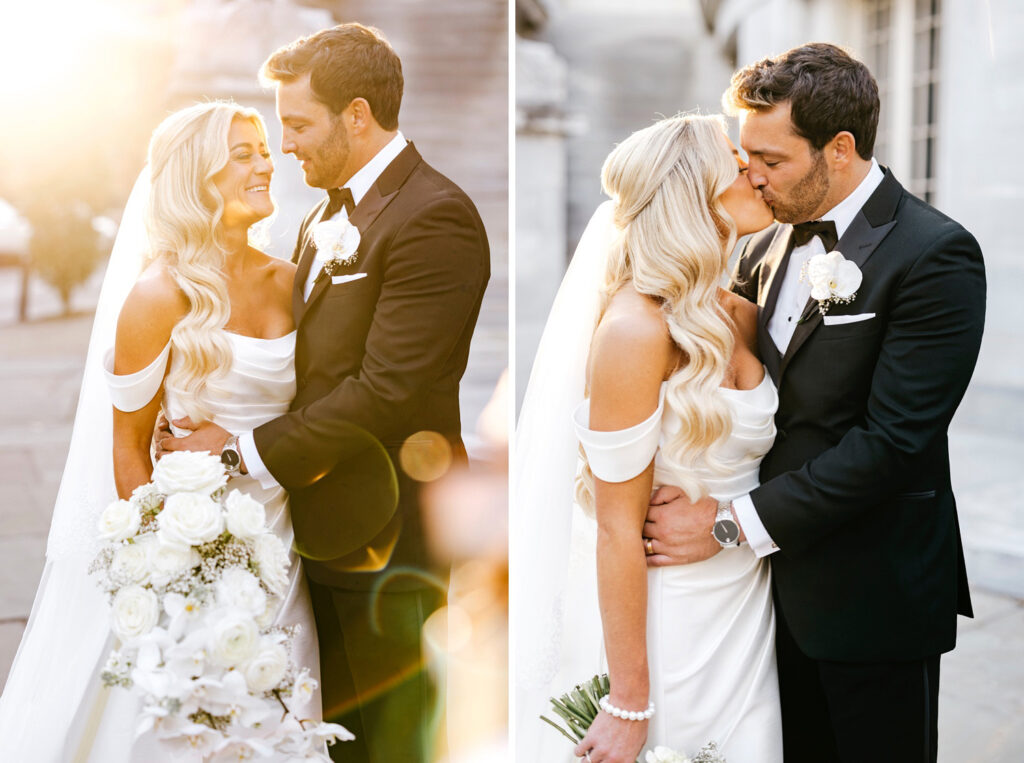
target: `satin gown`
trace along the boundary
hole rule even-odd
[[[781,721],[774,647],[775,626],[768,559],[757,559],[746,544],[736,548],[726,548],[707,560],[695,564],[649,569],[648,575],[647,640],[651,695],[657,709],[650,723],[646,751],[662,744],[690,757],[711,740],[730,763],[782,763]],[[664,383],[658,409],[646,421],[627,430],[600,433],[589,429],[589,401],[575,411],[576,429],[594,475],[607,481],[625,481],[642,472],[654,457],[654,485],[680,485],[680,476],[664,456],[663,446],[682,427],[679,417],[664,403]],[[730,500],[746,494],[758,485],[758,466],[776,437],[773,417],[779,400],[768,374],[754,390],[718,389],[732,412],[732,432],[718,454],[727,468],[725,475],[714,475],[704,467],[697,471],[710,494],[718,500]]]
[[[105,624],[109,621],[109,609],[98,595],[96,604],[87,611],[97,619],[89,623],[63,623],[63,627],[108,635],[79,643],[76,655],[54,655],[54,659],[86,661],[96,667],[69,724],[47,722],[50,693],[62,691],[60,686],[38,686],[32,697],[21,698],[36,706],[32,715],[39,723],[13,730],[0,743],[1,759],[53,763],[149,763],[170,758],[166,750],[148,737],[133,739],[139,705],[133,694],[120,688],[104,688],[98,674],[116,641]],[[295,332],[273,339],[262,339],[226,332],[232,349],[232,365],[225,375],[208,383],[212,421],[235,434],[247,431],[287,411],[295,392],[294,352]],[[307,586],[298,555],[290,553],[289,583],[275,615],[274,625],[300,625],[293,641],[292,658],[297,666],[307,667],[319,682],[319,659],[315,626]],[[137,410],[150,401],[159,389],[169,360],[172,372],[182,360],[170,352],[170,343],[146,369],[131,375],[113,376],[108,355],[107,378],[112,403],[121,410]],[[48,633],[55,616],[46,617],[47,628],[33,627],[37,610],[50,612],[61,607],[61,591],[48,584],[45,572],[12,673],[38,662],[40,650],[52,651],[53,634]],[[267,490],[246,474],[229,479],[228,488],[243,491],[264,504],[268,525],[290,550],[292,531],[286,492],[280,486]],[[187,415],[174,391],[165,390],[163,406],[169,420]],[[293,707],[303,718],[321,718],[319,691],[306,707]],[[85,576],[88,561],[79,556],[60,560],[55,564],[77,564]],[[4,702],[19,699],[5,696]]]

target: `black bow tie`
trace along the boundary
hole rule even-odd
[[[839,241],[834,221],[816,221],[802,223],[793,225],[793,239],[796,246],[802,246],[810,242],[813,237],[818,236],[825,248],[826,252],[832,251]]]
[[[321,219],[326,220],[332,218],[343,206],[350,217],[355,207],[354,198],[350,189],[346,188],[328,190],[329,202]]]

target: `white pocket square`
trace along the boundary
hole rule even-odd
[[[865,314],[845,315],[825,315],[823,318],[826,326],[837,325],[866,321],[875,317],[876,313],[863,313]]]
[[[366,272],[336,276],[331,276],[332,285],[342,284],[345,283],[363,278],[367,276]]]

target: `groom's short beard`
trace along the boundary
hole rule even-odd
[[[330,189],[334,187],[348,160],[350,153],[349,141],[340,114],[332,122],[331,138],[316,148],[311,158],[313,162],[313,174],[306,177],[307,185],[316,188]]]
[[[813,163],[808,172],[796,183],[791,192],[784,201],[777,196],[770,200],[775,219],[782,223],[800,223],[810,221],[821,206],[829,191],[828,168],[823,151],[812,151]]]

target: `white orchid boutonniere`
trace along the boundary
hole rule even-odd
[[[801,275],[801,280],[808,280],[811,286],[811,297],[818,301],[819,312],[824,316],[833,304],[849,304],[856,298],[857,292],[862,282],[862,274],[857,264],[846,259],[837,249],[826,254],[815,255],[807,262]]]
[[[355,264],[358,258],[358,249],[361,238],[358,228],[347,220],[326,220],[318,223],[312,228],[312,237],[314,245],[320,255],[318,259],[323,261],[323,272],[332,277],[339,269]]]

